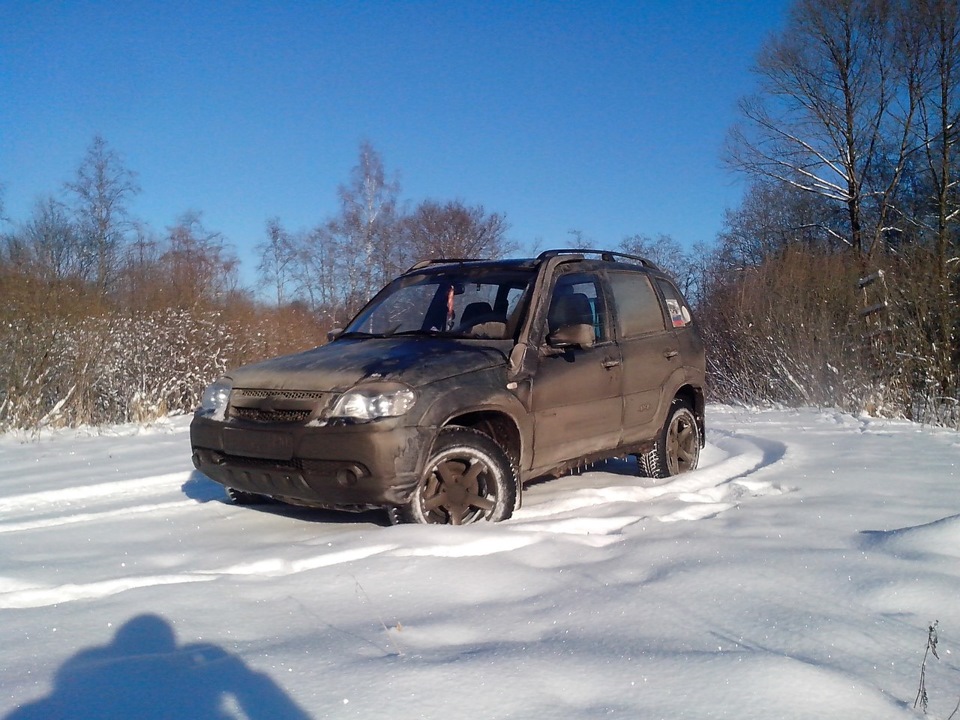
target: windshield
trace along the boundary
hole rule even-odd
[[[510,337],[515,333],[524,304],[522,300],[533,275],[532,271],[504,270],[462,267],[455,272],[427,272],[403,278],[386,287],[346,328],[343,335],[369,335],[381,337],[402,334],[427,334],[466,338],[502,339]]]

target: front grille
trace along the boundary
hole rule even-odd
[[[311,410],[275,409],[266,409],[251,407],[232,407],[232,416],[242,420],[259,423],[302,423],[307,421],[311,414]]]
[[[271,398],[280,401],[324,401],[331,393],[318,391],[283,390],[261,389],[253,389],[239,388],[232,391],[231,400],[256,399],[266,399]]]
[[[328,392],[280,389],[234,388],[231,394],[229,417],[258,424],[304,424],[313,417],[319,417],[336,394]]]

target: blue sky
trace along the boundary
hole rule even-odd
[[[74,173],[94,135],[101,134],[137,175],[142,191],[133,204],[134,214],[160,233],[186,210],[201,210],[207,227],[222,231],[237,250],[252,278],[252,247],[263,239],[265,220],[277,215],[292,231],[313,226],[337,212],[337,186],[347,181],[365,139],[382,154],[388,173],[398,173],[404,201],[460,199],[507,215],[511,238],[523,248],[566,245],[574,228],[607,248],[631,234],[669,234],[685,245],[714,240],[726,208],[738,204],[743,185],[720,164],[720,151],[739,97],[755,88],[749,69],[764,38],[782,28],[789,4],[786,0],[601,2],[39,2],[0,0],[0,172],[9,217],[25,221],[37,197],[57,192]]]

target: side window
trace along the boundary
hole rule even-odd
[[[665,329],[661,304],[648,277],[640,272],[610,272],[609,278],[617,313],[618,329],[621,337],[627,338]]]
[[[692,323],[692,315],[686,303],[680,294],[672,284],[664,280],[658,280],[658,285],[665,298],[667,308],[673,327],[677,328],[686,326]]]
[[[588,324],[594,327],[595,342],[602,342],[608,338],[603,301],[598,278],[592,275],[580,273],[559,276],[554,288],[548,313],[548,331],[552,333],[562,326],[580,324]]]

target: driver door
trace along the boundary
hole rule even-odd
[[[548,318],[548,328],[531,388],[534,419],[534,440],[533,465],[539,469],[619,446],[622,427],[622,364],[619,349],[614,339],[599,275],[580,272],[559,275],[552,294]],[[563,325],[588,324],[594,328],[594,344],[590,347],[572,346],[561,349],[549,347],[546,339]]]

